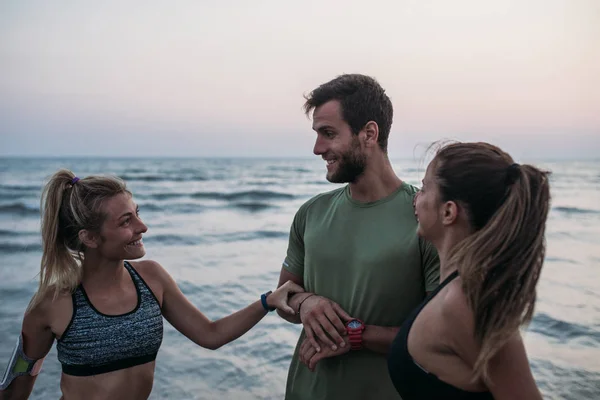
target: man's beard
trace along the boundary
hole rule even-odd
[[[364,172],[367,164],[366,157],[361,153],[358,138],[355,138],[350,149],[343,154],[340,159],[337,159],[336,163],[338,164],[337,169],[331,176],[327,176],[327,181],[334,183],[354,183]]]

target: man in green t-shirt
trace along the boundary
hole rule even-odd
[[[386,354],[401,324],[407,316],[439,282],[439,261],[434,248],[416,235],[417,222],[414,215],[413,202],[417,188],[404,182],[395,174],[387,155],[387,144],[393,116],[392,104],[382,87],[373,79],[364,75],[351,74],[338,77],[314,90],[306,100],[305,107],[307,115],[313,109],[313,128],[317,135],[314,152],[327,162],[327,180],[336,183],[349,183],[343,187],[317,195],[302,205],[295,215],[290,232],[289,245],[280,276],[280,284],[292,280],[305,288],[306,292],[294,295],[289,301],[297,316],[279,314],[290,322],[304,324],[291,362],[286,389],[286,400],[357,399],[400,399],[388,375]]]

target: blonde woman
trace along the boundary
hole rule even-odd
[[[148,229],[141,219],[131,193],[119,178],[92,176],[80,179],[68,170],[60,170],[51,177],[42,195],[42,232],[43,250],[39,288],[25,313],[21,333],[1,384],[0,399],[20,399],[29,397],[44,358],[56,339],[58,358],[62,366],[61,390],[65,399],[147,399],[152,389],[155,361],[163,336],[163,317],[179,331],[198,345],[210,349],[215,349],[238,338],[252,328],[270,311],[277,309],[294,314],[287,303],[288,295],[304,291],[298,285],[288,282],[275,291],[263,294],[260,299],[240,311],[213,322],[187,300],[166,270],[154,260],[128,261],[142,258],[145,254],[142,236]]]

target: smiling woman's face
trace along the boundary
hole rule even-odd
[[[113,260],[136,259],[143,257],[145,254],[145,250],[142,240],[142,234],[146,232],[148,228],[140,219],[138,207],[129,194],[123,193],[114,196],[104,202],[103,207],[105,213],[107,217],[102,226],[100,234],[101,243],[99,243],[98,250],[103,257]]]

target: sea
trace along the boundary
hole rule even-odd
[[[41,251],[39,202],[42,186],[48,177],[59,168],[68,168],[81,177],[93,174],[115,174],[126,180],[140,208],[140,214],[149,228],[144,238],[148,258],[160,262],[170,273],[188,299],[212,320],[224,317],[259,299],[260,294],[276,287],[286,249],[290,225],[297,208],[312,196],[339,186],[326,182],[324,161],[316,157],[303,159],[205,158],[193,159],[135,158],[0,158],[0,374],[3,373],[20,330],[23,313],[37,286]],[[534,377],[546,399],[600,399],[600,161],[519,160],[551,170],[552,205],[547,228],[547,254],[539,284],[536,311],[532,323],[523,330],[526,347]],[[215,351],[200,348],[165,322],[163,343],[157,359],[155,379],[151,399],[283,399],[288,368],[301,328],[270,313],[241,338]],[[31,399],[60,399],[60,368],[54,345],[33,388]],[[417,159],[393,159],[394,170],[406,182],[419,186],[426,167]]]

